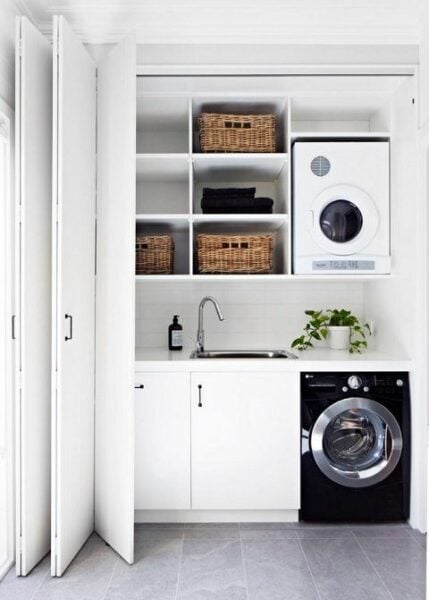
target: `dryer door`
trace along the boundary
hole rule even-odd
[[[400,426],[390,411],[377,402],[363,398],[349,398],[337,402],[326,409],[318,418],[313,427],[310,437],[310,446],[315,461],[321,471],[333,481],[346,487],[358,488],[371,486],[385,479],[396,468],[401,456],[403,443]]]
[[[312,207],[310,228],[313,238],[320,248],[330,254],[345,256],[362,252],[370,243],[374,237],[379,227],[379,216],[375,205],[370,196],[363,190],[354,186],[339,185],[328,188],[318,195]]]

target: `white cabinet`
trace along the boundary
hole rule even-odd
[[[213,373],[192,374],[191,386],[192,509],[263,509],[299,509],[299,463],[300,447],[299,392],[299,373],[263,372],[241,372]]]
[[[135,509],[158,510],[180,510],[190,509],[190,394],[189,373],[136,373],[136,386],[140,384],[142,388],[136,388],[135,399],[136,450],[135,455],[136,484],[135,489]]]

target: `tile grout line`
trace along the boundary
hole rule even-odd
[[[394,600],[394,596],[390,590],[387,586],[377,569],[369,557],[367,553],[360,542],[359,539],[354,532],[355,531],[352,531],[352,535],[356,541],[359,547],[363,553],[365,557],[375,572],[391,599]]]
[[[115,560],[110,577],[109,578],[106,587],[102,596],[101,595],[101,600],[105,600],[106,597],[111,583],[112,583],[113,578],[120,560],[121,560],[118,555],[117,557],[116,555]]]
[[[179,560],[178,570],[177,577],[177,583],[176,587],[175,600],[179,599],[178,598],[179,593],[180,579],[182,564],[184,551],[185,531],[185,523],[183,523],[182,541],[182,545]]]
[[[46,571],[46,572],[44,576],[37,587],[36,588],[30,598],[30,600],[34,600],[34,599],[39,591],[40,590],[50,574],[50,569],[49,564],[46,570]]]
[[[411,532],[410,530],[410,535],[420,548],[422,548],[426,553],[426,544],[423,543],[422,545],[421,541],[413,534],[414,529],[413,528]],[[425,534],[420,534],[423,535]]]
[[[298,538],[297,537],[298,544],[303,555],[313,583],[317,596],[320,600],[322,600],[321,594],[317,584],[308,559],[305,552],[300,539]]]
[[[239,536],[241,553],[242,559],[242,565],[243,569],[244,577],[246,592],[246,596],[247,600],[249,600],[249,592],[248,585],[247,572],[245,562],[243,546],[243,543],[241,531],[241,525],[242,524],[238,523]]]

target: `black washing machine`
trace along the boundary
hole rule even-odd
[[[409,515],[410,477],[410,405],[408,373],[313,373],[301,374],[301,503],[300,518],[305,521],[354,521],[375,522],[408,520]]]

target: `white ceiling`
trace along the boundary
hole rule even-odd
[[[172,0],[91,0],[15,0],[17,5],[46,33],[50,32],[52,14],[63,14],[83,41],[90,43],[107,43],[115,41],[131,31],[135,32],[139,43],[167,43],[172,44],[195,43],[230,43],[345,44],[418,44],[420,33],[419,18],[420,0]]]

